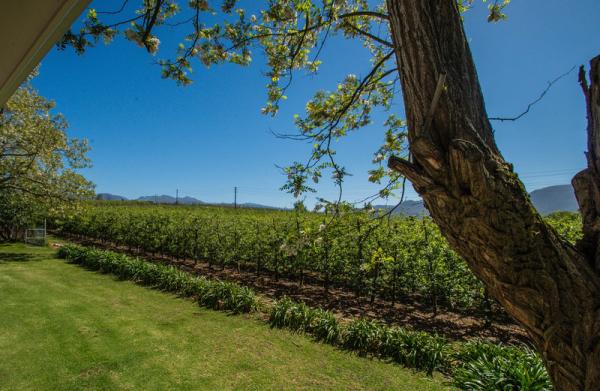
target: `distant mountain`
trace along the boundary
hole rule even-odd
[[[158,203],[164,203],[168,204],[171,203],[175,203],[175,198],[171,196],[165,195],[156,195],[154,196],[142,196],[136,199],[136,201],[140,201]]]
[[[545,215],[559,211],[565,211],[574,212],[578,211],[578,206],[573,189],[571,185],[559,185],[555,186],[551,186],[535,190],[530,193],[531,200],[540,214]],[[428,215],[428,211],[424,207],[423,201],[406,200],[394,210],[393,215],[417,216]],[[377,205],[375,209],[389,210],[392,206]]]
[[[136,199],[136,201],[141,201],[157,203],[164,204],[175,204],[176,201],[180,204],[186,205],[203,204],[203,202],[195,198],[186,196],[187,197],[180,197],[177,201],[176,198],[169,195],[158,195],[154,196],[143,196]]]
[[[175,204],[176,198],[169,195],[155,195],[150,196],[141,196],[134,201],[149,202],[163,204]],[[184,205],[196,205],[201,204],[206,205],[230,207],[234,207],[234,203],[206,203],[193,197],[186,196],[178,198],[178,203]],[[244,208],[268,209],[281,210],[282,208],[266,205],[255,203],[240,203],[237,207]],[[96,196],[96,200],[107,200],[111,201],[118,200],[127,200],[127,198],[122,196],[105,193],[101,193]]]
[[[392,213],[393,215],[414,216],[428,216],[429,212],[424,207],[423,201],[419,200],[404,200]],[[374,208],[378,210],[387,211],[394,207],[396,205],[375,205]]]
[[[116,195],[108,193],[100,193],[96,195],[96,200],[115,201],[123,201],[127,200],[127,198],[119,195]]]
[[[535,207],[543,216],[557,211],[567,211],[574,212],[578,210],[578,206],[573,187],[570,185],[560,185],[547,187],[533,191],[530,194],[531,199]]]
[[[180,197],[178,201],[180,204],[191,205],[200,204],[204,204],[204,202],[193,197],[187,196],[183,197]]]
[[[539,212],[544,215],[559,211],[567,211],[574,212],[578,210],[578,205],[571,185],[559,185],[542,188],[531,192],[530,196],[534,205]],[[406,200],[393,211],[393,215],[416,216],[430,215],[421,200]],[[156,196],[142,196],[135,200],[139,201],[152,202],[164,204],[175,204],[176,198],[168,195],[158,195]],[[231,203],[206,203],[195,198],[191,197],[180,197],[178,203],[185,205],[194,205],[199,204],[230,207],[235,206]],[[281,208],[254,203],[242,203],[237,206],[241,208],[250,208],[282,210]],[[99,200],[127,200],[127,198],[122,196],[105,193],[99,193],[95,198]],[[374,207],[379,210],[386,211],[394,207],[394,205],[375,205]]]

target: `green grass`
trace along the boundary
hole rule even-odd
[[[0,245],[0,390],[136,389],[153,390],[177,389],[214,390],[321,389],[444,390],[442,377],[433,378],[381,361],[362,358],[285,330],[271,329],[248,316],[232,316],[198,307],[194,302],[83,269],[55,258],[53,250],[16,244]]]

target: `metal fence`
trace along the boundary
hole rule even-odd
[[[44,220],[44,225],[40,228],[34,228],[25,230],[25,235],[24,240],[26,243],[41,246],[45,246],[47,243],[47,238],[46,223]]]

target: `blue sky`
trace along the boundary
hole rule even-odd
[[[109,192],[133,198],[144,195],[181,193],[211,202],[232,202],[234,185],[239,187],[238,201],[290,207],[294,199],[279,190],[285,179],[276,166],[305,159],[311,148],[307,144],[275,138],[270,131],[291,131],[293,114],[302,113],[305,103],[317,89],[333,89],[347,73],[362,75],[369,71],[368,54],[355,42],[336,38],[327,43],[322,58],[323,64],[317,77],[298,75],[277,118],[262,116],[260,109],[265,101],[266,68],[259,52],[250,68],[227,65],[207,69],[195,63],[194,84],[184,88],[162,79],[154,58],[132,44],[120,39],[108,46],[100,45],[79,57],[71,51],[52,50],[42,62],[40,75],[33,83],[44,96],[54,99],[70,124],[70,136],[90,139],[93,167],[83,173],[97,185],[96,192]],[[597,21],[600,5],[597,0],[560,1],[556,0],[513,0],[508,9],[509,20],[495,25],[485,22],[485,5],[479,4],[465,16],[465,24],[490,116],[511,116],[519,113],[540,94],[550,80],[600,53],[600,25]],[[516,122],[493,123],[498,143],[506,159],[513,163],[529,191],[550,185],[568,183],[573,174],[584,167],[585,131],[586,122],[583,98],[577,82],[577,71],[557,83],[529,114]],[[373,124],[343,140],[337,146],[339,159],[353,175],[347,178],[344,188],[345,200],[356,201],[377,190],[367,180],[372,155],[382,140],[382,115],[376,115]],[[182,33],[168,30],[161,45],[166,49],[178,43]],[[335,189],[324,183],[316,196],[335,198]],[[96,1],[91,6],[100,10],[106,7],[106,1]],[[403,109],[399,99],[392,109],[401,116]],[[417,195],[409,188],[408,199],[416,199]],[[313,204],[315,195],[308,195],[306,204]],[[240,6],[253,3],[246,0]]]

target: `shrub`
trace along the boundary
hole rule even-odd
[[[378,353],[381,345],[384,328],[381,324],[375,321],[363,319],[358,319],[350,322],[346,327],[343,334],[343,346],[349,349],[357,351],[362,355],[369,353]]]
[[[404,366],[425,371],[429,374],[436,370],[442,370],[447,369],[450,364],[450,346],[445,338],[424,332],[408,330],[400,327],[386,327],[383,332],[381,346],[381,351],[383,356],[387,357]]]
[[[316,311],[312,331],[315,338],[320,341],[330,344],[335,345],[339,343],[340,333],[340,327],[337,318],[331,312],[319,308]]]
[[[234,283],[219,281],[210,281],[206,280],[206,284],[202,287],[202,291],[199,295],[199,303],[205,307],[220,310],[228,310],[234,313],[243,313],[250,312],[256,309],[258,301],[254,292],[249,288],[240,286]]]
[[[320,308],[316,309],[310,307],[304,303],[297,303],[286,297],[276,302],[271,309],[269,322],[272,327],[287,328],[296,331],[300,331],[308,333],[312,335],[318,340],[334,345],[338,343],[340,334],[340,327],[338,322],[334,315],[330,312]]]
[[[231,282],[211,281],[201,277],[195,277],[172,266],[153,264],[140,259],[131,258],[125,255],[108,251],[87,248],[75,245],[67,245],[60,248],[58,256],[69,261],[100,272],[113,274],[122,279],[128,279],[141,284],[188,297],[197,296],[199,304],[214,309],[230,311],[234,313],[244,313],[253,311],[257,308],[258,300],[254,292],[250,289]]]
[[[272,327],[283,328],[288,327],[288,314],[292,306],[296,305],[296,303],[290,299],[285,296],[284,298],[276,302],[272,308],[270,313],[269,322]]]
[[[316,314],[316,310],[311,308],[304,303],[297,303],[286,297],[277,302],[271,311],[270,318],[270,322],[273,327],[286,328],[296,331],[310,332],[312,329]]]
[[[540,357],[528,347],[522,348],[514,346],[504,346],[478,341],[463,344],[458,354],[458,358],[461,362],[453,372],[453,384],[460,389],[477,391],[490,390],[502,390],[511,391],[515,390],[532,391],[541,391],[552,390],[551,382]]]
[[[431,375],[436,370],[447,369],[450,364],[450,346],[444,338],[424,332],[413,331],[398,327],[389,327],[374,321],[359,319],[349,323],[344,332],[344,346],[349,349],[357,351],[361,354],[371,353],[394,361],[404,366],[424,371]]]
[[[334,345],[340,345],[347,349],[355,351],[362,355],[371,354],[385,358],[389,358],[402,365],[431,373],[435,370],[446,369],[449,365],[450,350],[448,342],[443,338],[423,332],[412,331],[396,327],[389,327],[372,320],[360,319],[352,321],[345,326],[340,326],[339,322],[331,312],[321,309],[313,309],[303,303],[298,303],[286,297],[276,302],[271,309],[269,322],[272,327],[285,328],[310,334],[317,340]]]

